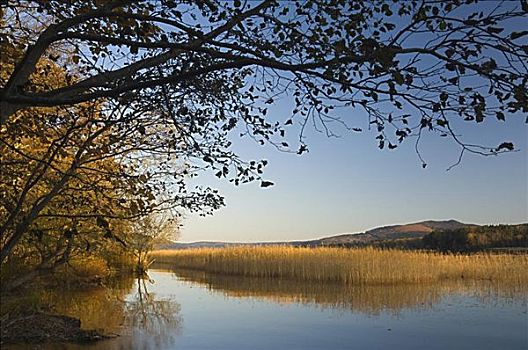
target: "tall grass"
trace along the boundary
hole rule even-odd
[[[373,248],[348,249],[344,248],[302,248],[285,246],[261,247],[250,247],[240,246],[225,248],[203,248],[183,250],[161,250],[152,252],[151,256],[156,262],[167,263],[180,268],[187,268],[232,275],[294,279],[318,282],[335,282],[347,285],[415,283],[462,279],[507,281],[511,283],[528,283],[528,255],[493,255],[489,254],[465,255],[444,254],[429,252],[393,250],[385,250]]]

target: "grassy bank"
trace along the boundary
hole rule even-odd
[[[167,263],[180,268],[187,268],[225,274],[258,277],[273,277],[320,282],[336,282],[344,284],[385,284],[431,282],[443,280],[469,279],[478,280],[506,280],[512,283],[528,283],[528,255],[492,255],[488,254],[470,255],[458,255],[416,251],[386,250],[371,248],[350,249],[340,248],[298,248],[282,246],[280,247],[254,247],[208,248],[181,250],[161,250],[152,252],[151,256],[156,262]]]

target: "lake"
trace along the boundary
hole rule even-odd
[[[488,281],[448,283],[428,285],[409,285],[345,287],[338,285],[315,285],[305,282],[224,276],[194,271],[157,268],[149,271],[150,280],[125,279],[110,288],[49,294],[49,301],[56,305],[56,311],[79,317],[84,328],[103,328],[104,332],[122,334],[117,338],[86,345],[64,344],[49,344],[42,346],[16,346],[12,349],[178,349],[459,349],[528,349],[528,286],[500,285]]]

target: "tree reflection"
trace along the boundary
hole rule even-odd
[[[176,337],[180,332],[182,321],[180,314],[180,305],[172,299],[157,299],[156,294],[148,291],[148,285],[154,282],[147,277],[134,279],[130,277],[124,276],[113,281],[112,285],[105,287],[90,288],[83,290],[59,290],[43,293],[43,300],[52,306],[55,312],[81,319],[81,327],[85,329],[97,329],[108,335],[120,335],[119,337],[90,344],[90,349],[97,350],[117,350],[140,349],[151,350],[168,347],[176,342]],[[75,344],[55,344],[50,344],[49,349],[59,349],[78,350],[85,349],[87,345]]]
[[[125,308],[125,324],[131,331],[135,346],[141,343],[141,347],[147,349],[155,349],[175,342],[175,336],[179,334],[181,328],[182,320],[180,313],[180,305],[172,299],[157,299],[155,293],[148,292],[147,283],[154,283],[146,276],[138,277],[136,282],[137,286],[136,292],[131,299],[127,300]]]
[[[81,289],[55,289],[42,291],[41,298],[43,303],[51,306],[52,310],[56,313],[66,315],[80,319],[82,329],[97,329],[104,333],[109,335],[122,333],[121,331],[125,316],[124,310],[125,298],[132,291],[134,284],[134,279],[129,276],[119,276],[113,280],[105,287],[100,286]]]

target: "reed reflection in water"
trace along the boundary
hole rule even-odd
[[[311,304],[323,308],[345,309],[366,314],[375,315],[385,312],[396,314],[404,310],[428,309],[445,297],[456,294],[477,297],[481,303],[500,303],[523,302],[526,308],[528,292],[528,284],[500,283],[496,281],[448,281],[441,283],[399,284],[377,285],[345,286],[341,284],[325,283],[317,283],[294,280],[244,277],[218,274],[195,270],[176,268],[170,268],[160,265],[156,265],[157,269],[164,271],[169,270],[178,278],[189,283],[196,283],[204,286],[211,291],[219,292],[228,297],[242,298],[247,297],[271,301],[277,303],[290,303]]]

